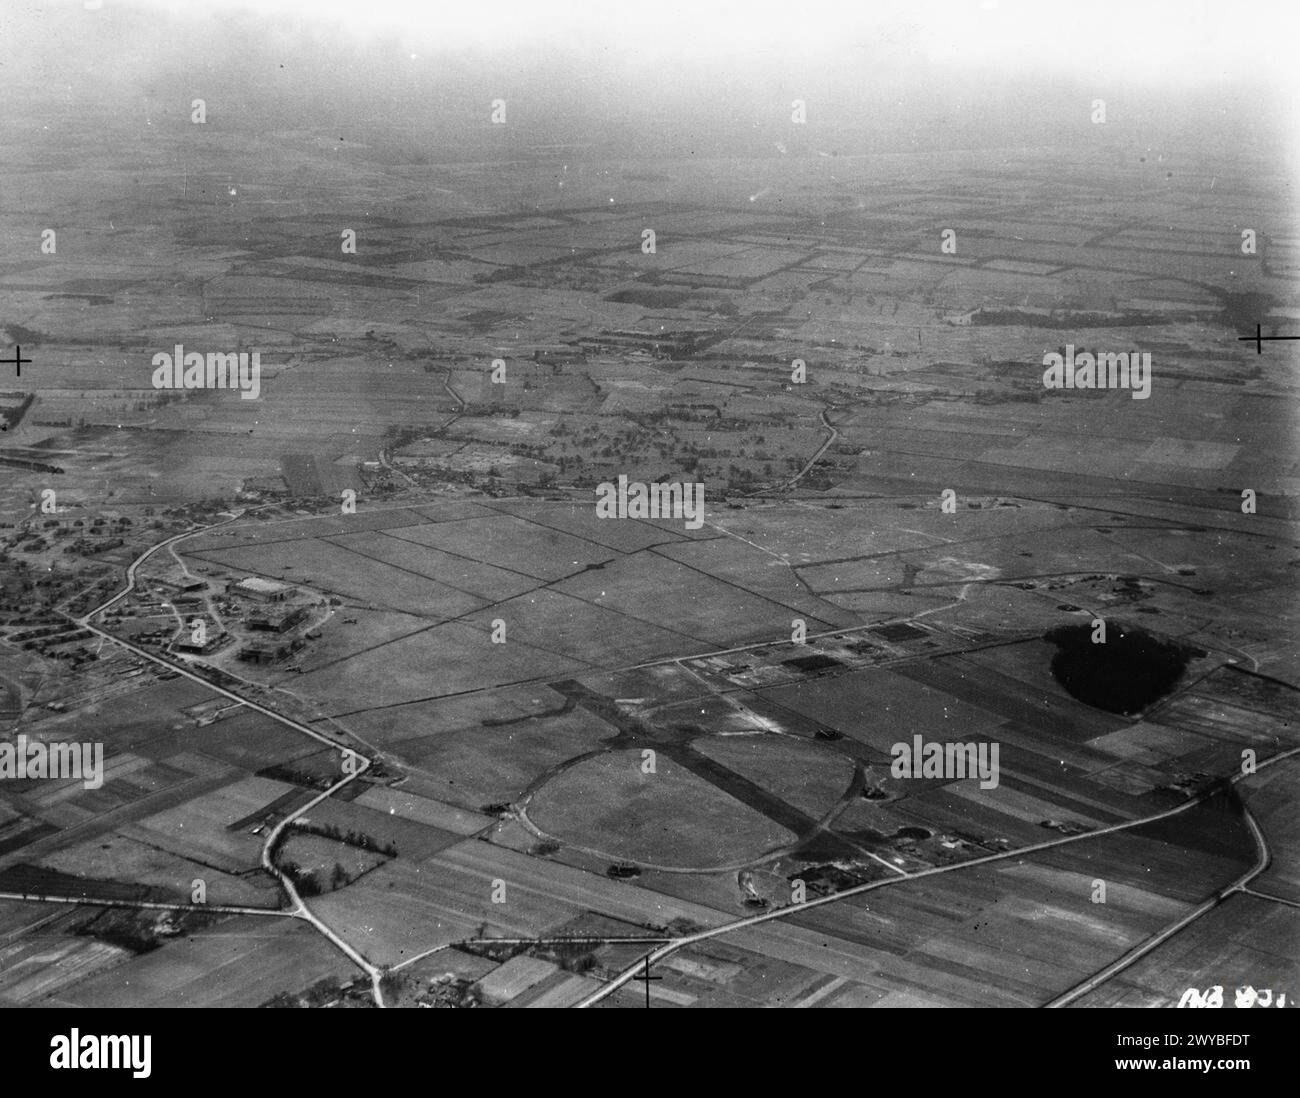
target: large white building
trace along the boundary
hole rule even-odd
[[[227,594],[263,602],[278,602],[283,601],[295,594],[296,590],[291,586],[261,577],[250,576],[227,584]]]

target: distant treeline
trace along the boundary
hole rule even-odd
[[[64,474],[63,468],[39,462],[18,458],[0,456],[0,464],[34,471],[58,474]]]
[[[1091,312],[1043,313],[1013,309],[978,310],[971,318],[971,325],[994,326],[1022,326],[1055,329],[1150,326],[1167,324],[1171,318],[1153,313],[1131,311],[1120,314]]]

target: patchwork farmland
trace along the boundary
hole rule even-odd
[[[680,107],[655,78],[656,121],[614,121],[582,99],[528,99],[535,77],[487,50],[511,122],[470,76],[426,73],[419,50],[364,47],[383,95],[362,94],[350,68],[319,107],[284,98],[299,79],[250,44],[247,90],[216,71],[202,101],[171,78],[78,115],[43,81],[14,82],[0,210],[0,361],[13,364],[0,405],[0,1007],[1172,1007],[1216,984],[1285,993],[1300,975],[1300,832],[1293,820],[1300,751],[1295,324],[1300,321],[1292,186],[1265,99],[1211,109],[1189,92],[1130,89],[1103,126],[1073,86],[1047,80],[999,127],[981,94],[924,88],[900,112],[812,91],[812,123],[778,91],[707,83],[717,117]],[[257,353],[258,392],[154,383],[155,356]],[[419,118],[401,108],[428,79],[442,89]],[[1053,355],[1072,364],[1068,388],[1045,380]],[[125,29],[113,48],[147,68]]]

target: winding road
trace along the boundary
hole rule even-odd
[[[353,762],[342,779],[279,821],[266,837],[261,854],[262,867],[279,881],[292,906],[287,912],[277,912],[256,908],[230,908],[231,912],[245,914],[279,914],[305,920],[367,974],[371,981],[373,998],[378,1006],[384,1005],[381,983],[383,970],[369,961],[309,909],[290,879],[274,862],[275,845],[287,827],[310,810],[356,779],[371,766],[372,760],[350,747],[346,747],[304,724],[200,676],[178,662],[174,662],[99,628],[91,620],[133,592],[136,588],[138,568],[159,549],[174,547],[178,542],[236,521],[243,516],[239,514],[228,520],[178,534],[154,545],[137,556],[127,569],[127,586],[119,593],[76,620],[77,624],[107,641],[218,693],[334,750],[344,752],[344,759],[352,758]],[[107,906],[129,906],[149,908],[228,910],[214,905],[159,904],[140,902],[123,902]],[[105,903],[99,900],[49,897],[50,902]]]

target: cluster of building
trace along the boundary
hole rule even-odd
[[[310,606],[298,600],[299,590],[291,585],[260,577],[251,576],[225,582],[223,593],[239,614],[244,638],[238,653],[238,659],[259,664],[274,664],[306,646],[307,634],[303,627],[310,614]],[[198,634],[187,633],[171,643],[172,650],[192,655],[209,655],[229,645],[234,637],[209,620],[210,628]],[[205,580],[187,580],[181,582],[158,580],[153,581],[177,593],[177,606],[208,589]]]
[[[265,635],[249,640],[239,651],[239,659],[258,664],[275,663],[302,649],[306,644],[306,633],[298,628],[308,618],[309,606],[289,603],[299,592],[293,586],[264,578],[252,576],[229,582],[226,587],[227,595],[258,604],[243,617],[243,623],[249,631]]]

